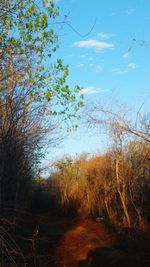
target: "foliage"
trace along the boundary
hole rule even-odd
[[[0,74],[0,95],[2,99],[6,91],[10,90],[11,94],[18,94],[18,90],[24,97],[24,101],[28,108],[32,107],[32,103],[38,105],[39,112],[47,111],[47,114],[52,115],[62,114],[65,118],[65,119],[74,117],[76,112],[83,104],[82,100],[77,100],[77,94],[79,90],[78,85],[73,91],[66,84],[66,79],[68,75],[68,66],[63,65],[62,59],[57,59],[55,62],[52,56],[56,51],[58,47],[58,36],[56,33],[58,25],[57,24],[57,18],[59,15],[59,9],[55,6],[53,1],[32,0],[8,1],[3,0],[0,4],[0,63],[1,67]]]

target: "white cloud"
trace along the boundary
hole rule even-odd
[[[93,58],[90,62],[89,66],[92,67],[93,67],[94,70],[98,73],[102,72],[103,71],[103,67],[101,65],[97,65],[93,63]]]
[[[85,95],[88,94],[93,94],[97,93],[97,88],[93,86],[89,86],[91,87],[87,87],[80,90],[80,93]]]
[[[133,70],[134,69],[138,68],[136,67],[138,66],[134,63],[132,62],[128,64],[128,68]]]
[[[128,64],[126,68],[123,69],[119,68],[114,68],[113,67],[112,72],[114,72],[118,74],[125,74],[132,70],[136,69],[137,68],[137,64],[132,62]]]
[[[74,46],[82,48],[94,48],[99,51],[101,51],[105,49],[112,48],[113,48],[113,44],[106,42],[99,41],[94,39],[90,39],[92,40],[88,40],[76,42],[75,41]]]
[[[122,75],[120,74],[124,74],[128,72],[127,68],[125,69],[118,68],[114,68],[113,67],[112,72]]]
[[[128,52],[122,55],[124,56],[121,57],[125,58],[128,58],[129,57],[129,53]]]
[[[102,39],[108,39],[112,36],[111,35],[107,33],[101,32],[102,33],[98,33],[97,36],[98,37]]]
[[[80,68],[84,67],[84,64],[83,63],[80,64],[76,66]]]
[[[98,72],[98,73],[102,71],[103,69],[100,65],[96,65],[96,72]]]
[[[109,90],[107,89],[102,88],[98,88],[94,86],[91,86],[81,89],[80,93],[86,95],[91,94],[102,93],[109,92]]]

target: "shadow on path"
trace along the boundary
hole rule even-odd
[[[149,267],[150,265],[150,256],[148,252],[149,251],[140,251],[139,254],[135,247],[131,252],[131,249],[125,248],[127,249],[123,250],[119,247],[103,247],[99,248],[96,248],[94,251],[90,250],[85,260],[82,260],[78,262],[78,267]]]

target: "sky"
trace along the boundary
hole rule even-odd
[[[117,101],[126,105],[130,106],[136,110],[140,107],[143,102],[150,94],[150,1],[148,0],[93,0],[55,0],[59,6],[62,17],[67,16],[67,21],[70,26],[64,25],[59,39],[60,43],[60,47],[57,52],[57,56],[62,58],[66,64],[69,64],[69,72],[68,85],[72,88],[77,84],[81,86],[85,98],[85,102],[96,102],[105,103],[110,101]],[[74,156],[81,153],[94,153],[104,151],[109,144],[109,138],[101,134],[99,135],[91,131],[87,133],[87,130],[81,126],[78,131],[69,135],[61,144],[58,148],[51,149],[51,151],[47,158],[48,162],[52,157],[61,157],[67,154]],[[144,107],[147,112],[149,107],[150,102],[146,101]]]

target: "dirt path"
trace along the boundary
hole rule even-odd
[[[96,254],[103,254],[103,258],[107,253],[107,258],[113,258],[114,254],[116,257],[117,250],[113,248],[115,247],[116,243],[112,235],[108,232],[106,227],[103,222],[99,223],[89,219],[82,222],[80,222],[72,229],[66,232],[63,237],[58,244],[55,257],[57,262],[57,266],[61,267],[94,266],[94,258],[97,257]]]
[[[149,255],[149,251],[147,252],[139,250],[137,247],[130,247],[130,244],[126,246],[125,244],[119,244],[108,230],[104,222],[99,223],[89,219],[87,220],[78,222],[74,227],[69,230],[64,234],[59,242],[58,242],[55,255],[55,262],[57,267],[120,267],[139,267],[150,266],[150,262]]]
[[[105,222],[97,222],[91,219],[74,219],[59,217],[52,217],[46,216],[39,220],[39,236],[36,243],[36,255],[37,267],[150,267],[150,242],[145,239],[141,241],[136,242],[133,240],[127,238],[123,238],[119,240],[116,238],[115,233],[110,232]],[[32,261],[33,263],[33,254],[30,262]],[[26,266],[34,266],[30,264]]]

